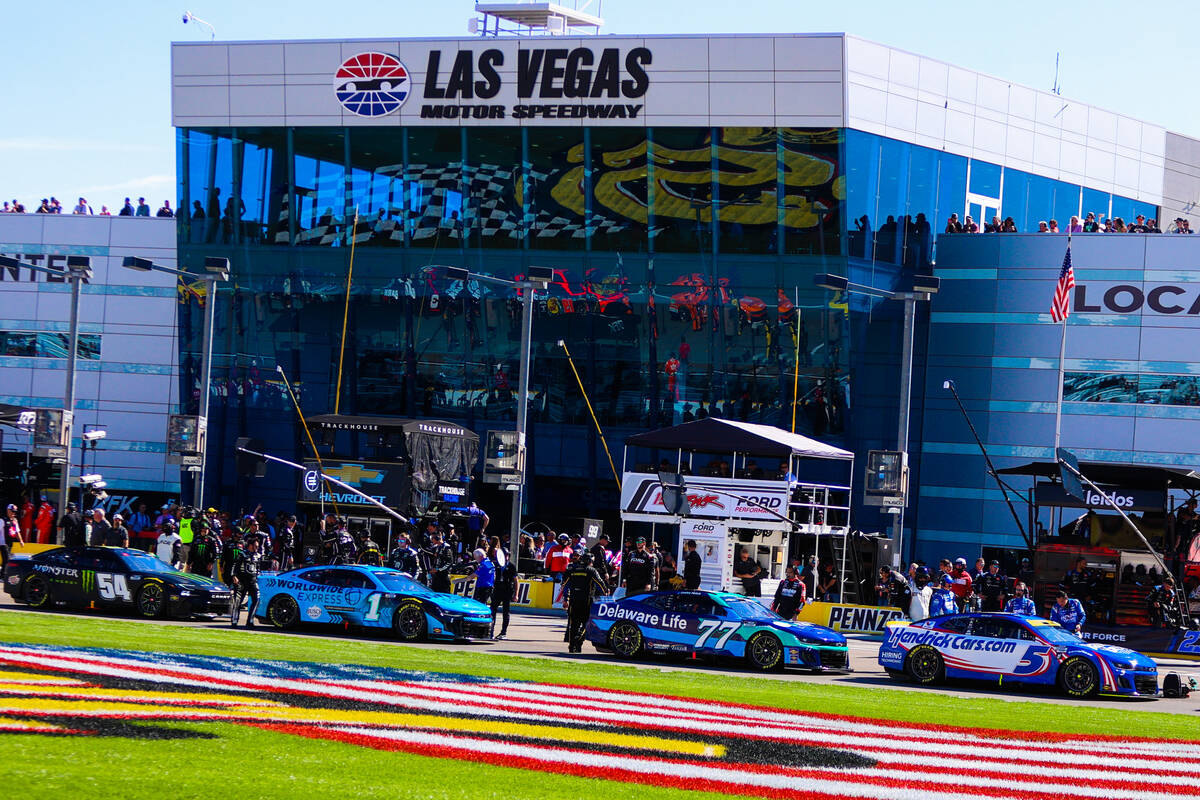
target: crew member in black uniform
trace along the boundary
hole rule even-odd
[[[1153,626],[1163,628],[1174,628],[1179,626],[1179,601],[1173,576],[1167,575],[1161,585],[1156,586],[1146,599]]]
[[[357,558],[357,564],[364,565],[383,567],[383,556],[378,545],[373,538],[364,533],[359,550]]]
[[[450,547],[442,542],[441,534],[433,533],[430,538],[429,544],[422,552],[424,559],[424,568],[429,578],[429,587],[436,592],[449,593],[451,589],[451,583],[449,573],[454,561],[454,554]]]
[[[245,598],[249,597],[247,627],[254,627],[254,616],[259,598],[258,577],[262,555],[259,549],[259,541],[257,537],[252,537],[247,540],[244,550],[240,551],[233,562],[231,571],[234,590],[234,597],[231,606],[231,627],[237,627],[240,615],[240,605]]]
[[[785,572],[785,579],[779,582],[771,609],[785,619],[790,620],[794,619],[800,608],[805,604],[806,592],[805,586],[794,566],[788,566]],[[694,545],[693,541],[688,543]]]
[[[517,568],[509,554],[501,545],[498,537],[492,536],[489,541],[488,557],[495,563],[495,582],[490,604],[492,617],[493,639],[505,639],[510,619],[510,607],[516,593],[518,585]],[[501,629],[498,635],[493,632],[497,616],[501,616]]]
[[[656,590],[658,567],[655,557],[646,549],[646,538],[638,537],[635,544],[635,549],[626,555],[622,567],[624,584],[627,596]]]
[[[697,550],[697,541],[688,539],[685,544],[685,551],[683,569],[683,575],[686,590],[693,591],[699,589],[701,582],[702,559]]]
[[[586,627],[590,617],[592,601],[597,592],[601,595],[607,595],[609,591],[607,584],[592,564],[592,556],[590,552],[584,552],[575,564],[570,565],[564,573],[562,594],[568,615],[568,653],[581,653]],[[644,539],[638,540],[644,547]]]
[[[210,530],[206,519],[199,517],[193,521],[194,540],[188,555],[188,570],[194,574],[210,577],[214,576],[213,567],[220,557],[222,549],[220,541]]]
[[[593,566],[596,570],[606,582],[611,581],[611,573],[607,558],[609,541],[607,534],[601,533],[597,538],[596,542],[590,549],[593,559]]]
[[[67,511],[60,519],[58,526],[63,532],[63,545],[69,547],[85,546],[86,542],[86,532],[84,520],[75,502],[67,502]]]
[[[974,589],[982,598],[982,611],[1003,611],[1006,602],[1005,591],[1007,584],[1007,578],[1000,571],[1000,561],[993,560],[986,571],[980,574],[974,585]]]
[[[415,580],[420,581],[423,577],[418,552],[411,547],[406,534],[400,534],[389,556],[388,563],[390,567],[408,575]]]

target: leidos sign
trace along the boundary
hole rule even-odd
[[[628,49],[579,47],[573,48],[522,48],[516,52],[516,64],[506,64],[507,53],[500,49],[458,49],[452,58],[441,50],[430,51],[426,66],[420,117],[426,119],[637,119],[644,104],[625,102],[643,97],[650,86],[646,66],[652,63],[652,52],[643,46]],[[395,90],[393,86],[382,86],[373,72],[368,85],[351,87],[345,82],[346,64],[380,56],[372,52],[350,58],[338,69],[338,97],[348,109],[358,114],[346,101],[363,102],[362,90],[373,94]],[[404,98],[388,98],[389,103],[364,105],[371,117],[398,110]],[[513,104],[483,102],[496,99],[505,87],[505,80],[515,80],[515,98],[521,102]],[[399,61],[389,56],[388,69],[405,71]]]

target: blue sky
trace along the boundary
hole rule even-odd
[[[31,210],[43,196],[55,195],[69,208],[82,193],[98,212],[103,203],[115,211],[125,196],[145,195],[153,207],[174,196],[174,147],[170,116],[169,42],[208,40],[207,30],[180,22],[185,9],[214,25],[218,40],[306,38],[361,38],[463,35],[474,4],[469,0],[389,0],[371,4],[302,0],[126,0],[35,2],[4,0],[0,15],[5,35],[5,74],[0,90],[6,123],[0,135],[0,199],[20,198]],[[1045,90],[1053,84],[1055,53],[1062,53],[1060,80],[1064,96],[1166,126],[1170,130],[1200,138],[1200,112],[1196,111],[1195,35],[1200,13],[1196,4],[1169,0],[1146,7],[1112,2],[1053,4],[1017,0],[1007,3],[838,2],[670,0],[603,0],[606,33],[847,32]]]

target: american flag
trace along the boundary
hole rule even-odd
[[[1056,323],[1065,321],[1069,314],[1069,306],[1070,290],[1076,287],[1071,259],[1070,247],[1068,246],[1052,300],[1051,311],[1052,321]]]

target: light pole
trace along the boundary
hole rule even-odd
[[[544,289],[553,277],[553,268],[531,266],[527,268],[528,275],[523,281],[511,280],[472,272],[466,268],[446,266],[445,273],[446,279],[459,281],[476,280],[521,290],[523,294],[522,326],[521,330],[516,429],[518,453],[517,462],[521,470],[519,483],[515,486],[510,534],[510,553],[514,558],[519,551],[520,520],[523,501],[525,478],[525,455],[530,362],[533,307],[533,294],[535,290]]]
[[[106,438],[107,432],[100,425],[84,424],[81,439],[80,472],[80,487],[79,508],[82,512],[85,508],[85,485],[83,479],[86,467],[86,457],[89,446],[93,454],[93,470],[95,470],[95,453],[99,440]]]
[[[23,262],[14,258],[0,256],[0,267],[12,269],[21,267],[55,276],[61,280],[65,277],[70,286],[71,295],[69,325],[69,346],[66,382],[64,393],[63,438],[65,444],[65,453],[59,487],[59,516],[65,515],[68,501],[72,427],[75,404],[76,372],[78,354],[79,326],[79,308],[81,284],[91,279],[93,275],[89,256],[69,256],[66,271]]]
[[[194,273],[159,265],[147,259],[136,257],[125,257],[122,263],[124,267],[139,271],[156,271],[174,275],[178,277],[203,280],[206,287],[205,311],[202,344],[199,409],[198,413],[203,425],[207,425],[209,409],[211,374],[217,283],[229,281],[230,265],[229,259],[218,257],[204,257],[204,273]],[[207,447],[200,454],[201,461],[199,471],[195,473],[192,503],[197,509],[204,509],[203,500]]]
[[[846,277],[829,274],[817,274],[814,279],[815,285],[827,289],[902,301],[904,305],[904,316],[900,373],[900,391],[898,417],[897,450],[901,453],[906,472],[908,459],[915,319],[916,302],[929,301],[940,287],[940,278],[927,275],[914,275],[912,291],[890,291],[851,282]],[[896,551],[893,557],[896,565],[903,560],[903,520],[907,498],[906,494],[903,504],[896,508],[893,523],[893,539],[896,543]]]

